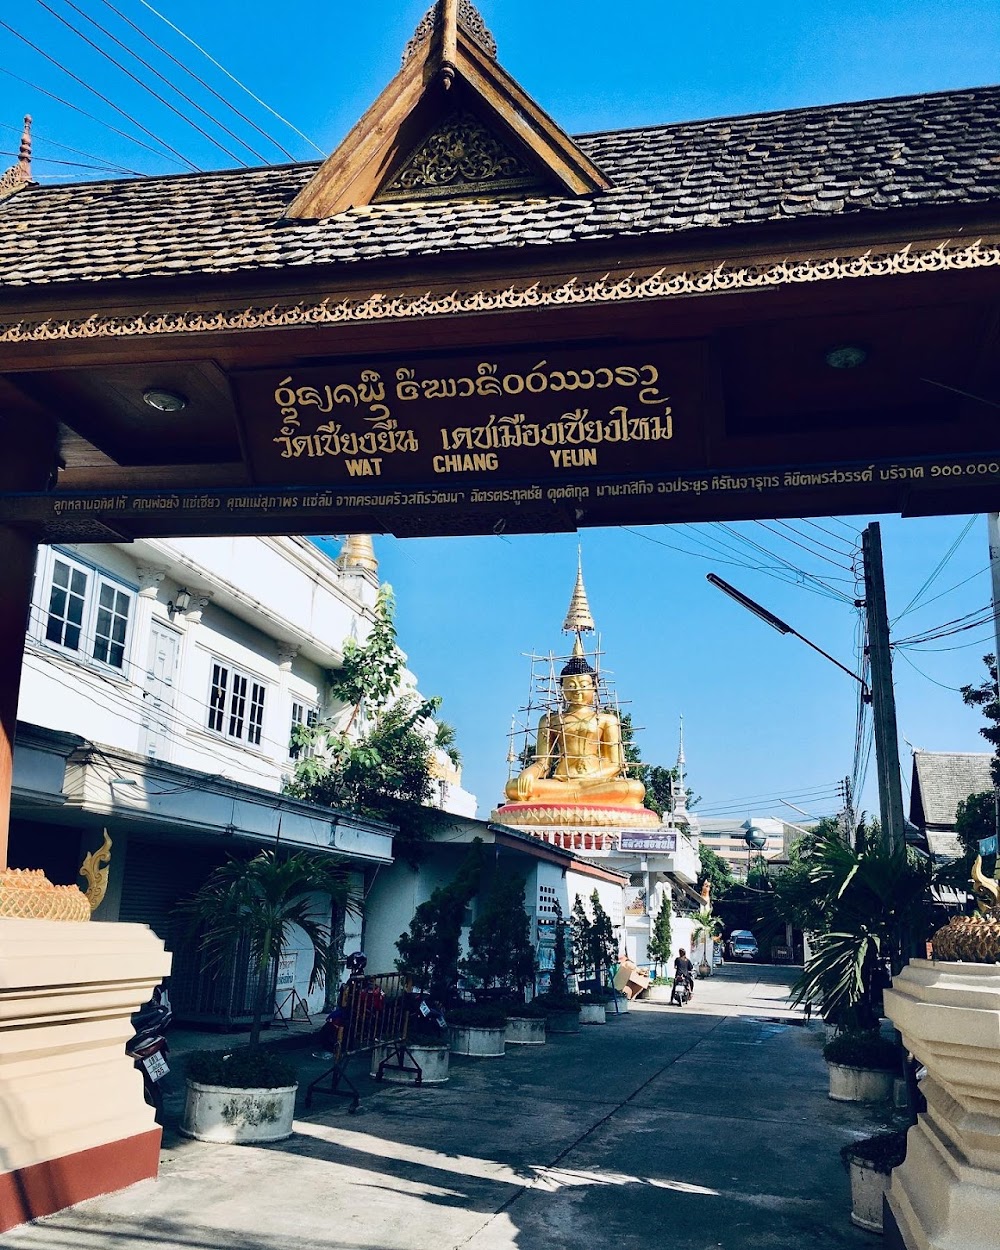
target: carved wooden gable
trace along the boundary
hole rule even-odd
[[[518,194],[584,195],[608,188],[604,175],[496,62],[496,43],[470,0],[438,0],[418,27],[405,52],[401,71],[294,200],[286,216],[293,219],[324,219],[351,208],[375,202],[397,202],[455,197],[507,197]]]
[[[472,113],[466,110],[457,110],[443,118],[437,126],[388,178],[373,198],[377,201],[399,201],[422,198],[496,194],[513,190],[540,189],[545,181],[521,152],[489,129]]]

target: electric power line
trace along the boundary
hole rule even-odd
[[[296,158],[276,139],[240,110],[183,62],[159,44],[139,26],[133,22],[109,0],[101,0],[106,6],[153,47],[175,65],[182,70],[216,99],[232,111],[243,121],[274,146],[291,162]],[[242,139],[237,139],[265,164],[269,163],[266,159]]]
[[[0,26],[29,47],[58,69],[94,95],[116,112],[134,124],[138,129],[158,143],[182,164],[188,166],[192,172],[201,172],[196,165],[140,122],[133,118],[123,109],[38,46],[0,18]],[[162,158],[163,152],[157,154]]]
[[[35,91],[80,114],[89,120],[151,153],[162,159],[165,154],[161,151],[152,147],[132,135],[113,126],[76,105],[1,66],[0,72]],[[123,171],[143,177],[140,171],[128,170],[123,167]],[[56,144],[56,146],[64,147],[66,145]]]
[[[53,9],[45,0],[35,0],[41,7],[96,52],[107,60],[131,80],[179,118],[186,124],[190,126],[231,159],[245,166],[246,162],[238,157],[197,123],[189,118],[170,101],[156,91],[145,81],[133,73],[110,53],[96,43],[64,17]],[[129,52],[154,73],[159,73],[135,54]],[[70,7],[75,8],[71,0],[64,0]],[[117,43],[121,43],[114,36],[110,36]],[[92,19],[88,18],[95,25],[99,25]]]
[[[257,96],[181,29],[160,13],[146,0],[138,0],[142,5],[189,43],[242,90],[274,117],[285,125],[317,151],[324,158],[327,154],[316,143]]]

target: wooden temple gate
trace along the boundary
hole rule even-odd
[[[921,515],[1000,509],[1000,320],[1000,90],[988,89],[569,138],[500,67],[492,38],[468,0],[440,0],[416,33],[399,74],[326,163],[50,188],[33,186],[27,159],[0,193],[0,543],[0,869],[4,866],[18,682],[37,544],[162,536],[339,532],[412,536],[563,531],[585,526],[888,512]]]

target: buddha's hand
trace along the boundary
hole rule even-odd
[[[528,768],[520,773],[516,782],[516,791],[518,801],[523,802],[529,799],[533,791],[535,778]]]

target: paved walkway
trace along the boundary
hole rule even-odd
[[[451,1082],[436,1089],[380,1086],[365,1079],[363,1113],[352,1117],[341,1102],[323,1099],[297,1121],[293,1139],[271,1147],[212,1146],[166,1134],[161,1178],[0,1236],[0,1250],[216,1250],[579,1250],[669,1247],[679,1250],[844,1250],[873,1245],[872,1238],[849,1225],[848,1183],[837,1156],[840,1145],[885,1123],[880,1112],[828,1101],[820,1032],[784,1007],[792,970],[753,965],[726,968],[698,986],[694,1002],[683,1009],[641,1003],[627,1016],[535,1048],[510,1048],[503,1060],[453,1060]],[[304,1078],[320,1066],[305,1050]]]

